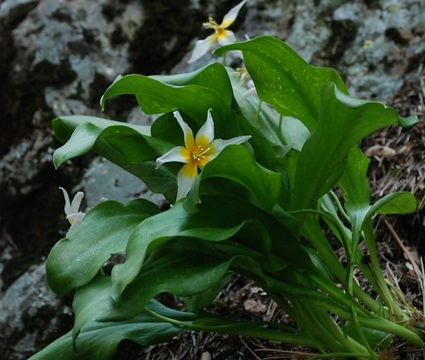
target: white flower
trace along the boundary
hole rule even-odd
[[[157,159],[156,161],[158,169],[162,164],[169,162],[180,162],[185,164],[180,170],[177,176],[177,182],[178,188],[176,201],[186,196],[189,192],[193,183],[198,175],[198,167],[201,171],[205,165],[212,160],[226,147],[233,144],[240,144],[250,139],[250,136],[241,136],[226,140],[218,139],[214,139],[214,124],[210,108],[207,114],[207,119],[205,123],[199,130],[195,138],[192,131],[188,125],[183,119],[179,112],[175,111],[174,115],[183,131],[185,146],[178,146],[172,149]]]
[[[64,211],[67,219],[71,225],[70,229],[77,225],[81,223],[86,213],[79,211],[79,210],[84,194],[83,192],[79,192],[76,194],[71,202],[67,191],[64,188],[60,187],[59,188],[63,193],[65,201]]]
[[[202,40],[197,41],[191,57],[188,63],[194,62],[208,52],[212,45],[217,42],[222,46],[235,42],[236,38],[233,32],[227,29],[236,19],[238,14],[240,10],[247,0],[244,0],[231,9],[224,17],[220,25],[212,18],[210,16],[208,22],[204,23],[202,27],[215,30],[213,34]]]

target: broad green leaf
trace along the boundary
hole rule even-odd
[[[54,120],[53,125],[56,136],[62,141],[67,143],[55,151],[53,158],[56,167],[60,166],[63,162],[91,150],[111,161],[144,181],[153,192],[163,193],[170,200],[175,197],[176,189],[175,174],[165,167],[156,170],[155,160],[161,154],[169,150],[173,145],[167,142],[149,136],[149,130],[143,127],[97,118],[81,116],[64,116]]]
[[[369,158],[363,154],[357,144],[349,150],[347,160],[347,165],[342,177],[338,182],[344,193],[344,197],[346,205],[360,203],[370,203],[370,188],[367,176],[367,172],[370,162]]]
[[[415,114],[405,117],[401,117],[400,115],[399,125],[404,128],[406,128],[410,127],[414,125],[418,122],[418,116]]]
[[[119,343],[124,339],[133,341],[144,346],[160,343],[169,339],[181,332],[181,328],[168,322],[159,320],[157,316],[153,316],[147,313],[143,313],[129,320],[113,322],[89,322],[82,328],[77,339],[74,346],[72,331],[64,335],[30,358],[32,360],[73,360],[86,359],[107,360],[112,358],[117,349]],[[169,309],[155,301],[151,301],[148,306],[149,310],[154,312],[160,316],[186,321],[193,320],[193,315]]]
[[[87,214],[82,223],[70,230],[65,238],[59,241],[52,249],[47,260],[47,276],[50,287],[59,294],[64,294],[72,289],[86,284],[97,274],[99,270],[112,254],[125,251],[127,241],[133,231],[144,219],[154,215],[159,211],[155,205],[145,200],[139,199],[125,205],[112,201],[107,201],[98,205]]]
[[[235,50],[241,50],[249,73],[253,79],[260,99],[270,104],[281,114],[285,116],[291,116],[301,120],[310,131],[314,129],[320,113],[320,95],[322,87],[329,83],[335,83],[341,91],[347,93],[346,87],[338,74],[334,69],[317,67],[308,64],[293,50],[286,44],[275,37],[267,36],[261,36],[254,39],[225,46],[215,51],[217,55],[221,55],[228,51]]]
[[[154,248],[171,239],[177,237],[194,237],[205,240],[212,241],[220,241],[228,239],[239,231],[247,220],[240,216],[229,216],[229,212],[224,208],[220,213],[212,209],[194,214],[190,214],[185,210],[182,202],[178,202],[169,210],[147,219],[139,225],[129,240],[126,251],[127,257],[125,263],[115,266],[112,272],[112,277],[115,299],[119,296],[125,288],[138,274],[142,266],[146,254],[149,249],[153,250]]]
[[[212,87],[193,83],[181,86],[168,84],[160,81],[154,78],[136,74],[123,76],[116,79],[114,83],[108,88],[102,97],[100,106],[104,107],[107,100],[113,96],[122,95],[135,95],[143,111],[148,114],[159,114],[171,112],[177,110],[182,112],[188,116],[198,128],[202,126],[206,119],[208,109],[213,109],[213,115],[216,129],[216,133],[225,138],[240,135],[239,125],[234,112],[231,108],[231,89],[230,82],[223,67],[220,76],[210,81],[216,81],[221,82],[220,89],[227,86],[227,90],[218,91],[216,86]],[[198,73],[197,78],[201,77],[202,73]],[[209,67],[203,69],[208,72]],[[222,65],[210,65],[216,67]]]
[[[118,308],[131,316],[135,313],[138,313],[149,300],[162,292],[166,292],[183,297],[191,296],[203,293],[207,290],[220,284],[227,274],[232,263],[235,261],[236,257],[225,258],[217,253],[212,246],[207,246],[204,250],[199,241],[191,241],[191,246],[182,247],[182,242],[172,242],[160,248],[152,254],[143,266],[140,273],[129,285],[121,296],[118,302]],[[253,272],[259,266],[249,259],[244,259],[249,265]]]
[[[75,128],[75,130],[72,134],[68,141],[61,147],[54,152],[53,158],[53,162],[56,169],[62,164],[66,161],[70,159],[81,155],[86,153],[91,150],[94,146],[99,135],[102,129],[96,126],[89,122],[85,122]],[[57,125],[57,118],[56,123]]]
[[[188,310],[192,312],[197,313],[201,312],[203,308],[211,304],[216,297],[224,286],[229,282],[230,276],[226,277],[222,277],[224,278],[211,287],[204,291],[184,298],[184,302]]]
[[[278,199],[280,194],[281,179],[280,174],[267,169],[258,164],[253,158],[249,151],[244,146],[238,145],[233,145],[224,149],[214,160],[207,164],[201,173],[195,187],[192,189],[192,193],[189,198],[192,204],[199,202],[199,187],[202,181],[207,179],[216,177],[225,178],[235,182],[246,188],[254,203],[265,209],[270,210],[274,206]]]
[[[240,135],[252,135],[251,143],[255,150],[258,160],[266,166],[273,168],[273,152],[270,143],[260,131],[248,123],[246,119],[239,114],[239,109],[234,104],[232,87],[225,68],[219,64],[213,64],[193,73],[179,75],[146,77],[142,75],[128,75],[117,79],[107,90],[102,98],[101,103],[103,107],[107,99],[117,95],[135,95],[143,111],[149,114],[167,113],[177,110],[186,115],[185,119],[195,132],[203,125],[206,119],[207,110],[211,108],[214,120],[216,137],[226,139]],[[166,124],[166,120],[174,120],[171,116],[167,115],[156,120],[153,126],[155,136],[161,134],[168,140],[178,137],[182,134],[175,124],[170,125]]]
[[[195,213],[189,213],[185,210],[183,202],[176,203],[171,209],[147,219],[140,224],[130,238],[126,250],[127,258],[125,263],[115,266],[112,272],[112,277],[115,299],[119,296],[125,288],[139,273],[147,253],[171,239],[177,237],[190,237],[213,242],[219,242],[235,236],[239,239],[237,235],[241,229],[252,222],[261,222],[269,234],[272,244],[267,246],[268,236],[260,237],[261,231],[257,234],[259,242],[254,250],[259,251],[271,246],[269,251],[283,260],[296,263],[300,267],[308,269],[310,264],[308,257],[298,242],[285,227],[270,216],[250,204],[239,199],[214,196],[208,197],[204,196]],[[243,238],[239,240],[243,246],[254,246],[252,239],[244,243]]]
[[[361,139],[375,131],[388,125],[397,124],[398,116],[395,110],[377,102],[371,102],[353,98],[344,94],[333,84],[324,87],[322,93],[322,107],[317,127],[302,149],[297,166],[292,206],[296,209],[303,209],[312,207],[319,198],[332,188],[343,174],[350,149],[359,143]]]
[[[215,92],[217,96],[223,99],[226,105],[230,107],[233,97],[232,89],[224,66],[218,63],[213,63],[190,73],[167,75],[160,75],[150,76],[150,78],[174,86],[182,86],[190,84],[206,87]]]
[[[246,263],[245,266],[252,272],[262,273],[260,267],[250,258],[238,255],[226,257],[221,254],[210,244],[191,239],[186,239],[182,241],[175,241],[165,245],[154,251],[143,266],[141,272],[128,286],[117,303],[113,302],[109,278],[99,278],[86,286],[77,290],[73,305],[75,313],[74,334],[77,335],[82,326],[89,321],[100,320],[112,320],[129,318],[143,311],[146,304],[157,295],[163,292],[167,292],[179,296],[187,297],[202,293],[220,283],[226,275],[230,266],[235,260]]]
[[[238,100],[238,104],[242,113],[248,120],[250,125],[261,132],[261,134],[266,135],[267,139],[276,146],[284,147],[288,144],[290,147],[300,151],[304,143],[310,135],[308,130],[299,120],[292,117],[283,116],[278,113],[266,103],[260,101],[257,95],[245,96],[247,89],[237,72],[228,70],[235,96]]]

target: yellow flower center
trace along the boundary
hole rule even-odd
[[[196,148],[191,150],[191,154],[193,159],[199,163],[200,162],[204,160],[207,156],[210,150],[211,150],[210,147],[206,147],[205,149],[202,145],[198,145],[195,147]]]
[[[222,38],[227,36],[227,32],[226,28],[229,26],[226,24],[222,24],[220,25],[211,17],[210,16],[208,22],[205,23],[204,22],[203,27],[209,29],[213,29],[215,32],[215,39]]]

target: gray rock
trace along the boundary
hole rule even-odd
[[[45,264],[33,265],[28,271],[14,282],[8,289],[0,299],[0,347],[2,350],[2,359],[22,359],[26,358],[33,353],[35,349],[49,341],[58,333],[64,330],[71,318],[71,313],[69,308],[54,294],[47,287],[45,276]]]
[[[6,0],[0,4],[0,23],[6,28],[11,27],[20,21],[23,20],[28,13],[37,6],[40,0]]]
[[[94,207],[98,203],[107,199],[119,201],[125,203],[137,198],[144,198],[160,206],[164,205],[166,201],[163,195],[150,192],[146,185],[138,178],[126,172],[117,166],[110,162],[100,158],[96,158],[91,164],[85,174],[81,183],[78,188],[82,188],[85,193],[86,204],[88,208]]]

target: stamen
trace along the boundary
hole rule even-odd
[[[201,25],[205,28],[209,29],[213,29],[217,30],[219,28],[219,24],[211,17],[209,17],[208,20],[209,21],[204,23]]]
[[[192,152],[192,158],[197,161],[199,161],[204,158],[205,158],[207,153],[209,152],[211,148],[209,147],[208,147],[204,149],[202,146],[203,145],[198,145],[195,150],[195,151]]]

